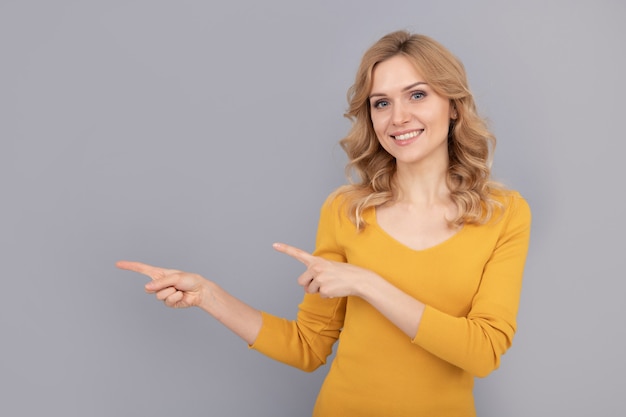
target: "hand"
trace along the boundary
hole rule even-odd
[[[168,306],[174,308],[185,308],[193,306],[199,306],[205,296],[205,287],[203,284],[208,281],[199,275],[175,270],[165,269],[137,262],[119,261],[115,265],[121,269],[133,271],[149,276],[153,280],[145,285],[146,292],[156,294],[156,298],[163,301]]]
[[[343,297],[351,295],[360,295],[362,286],[368,279],[376,276],[373,272],[347,263],[330,261],[320,257],[314,256],[300,249],[281,243],[276,243],[272,246],[279,252],[284,253],[303,263],[308,269],[298,277],[298,283],[303,286],[306,292],[311,294],[315,293],[319,293],[321,297],[326,298]]]

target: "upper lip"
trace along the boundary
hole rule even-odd
[[[423,131],[425,129],[408,129],[410,130],[405,130],[391,133],[390,136],[395,137],[410,133]]]

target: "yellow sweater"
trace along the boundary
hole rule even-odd
[[[456,417],[475,416],[473,393],[474,376],[485,376],[498,367],[501,355],[510,347],[515,330],[524,264],[529,243],[531,214],[527,203],[518,193],[512,192],[501,199],[506,209],[485,225],[467,225],[445,242],[424,250],[412,250],[395,240],[377,225],[374,208],[363,214],[368,225],[360,234],[340,209],[339,198],[327,200],[321,211],[315,254],[331,260],[348,262],[374,271],[400,289],[426,304],[417,334],[412,340],[365,301],[357,297],[323,299],[317,295],[305,295],[295,322],[263,313],[263,326],[252,348],[282,362],[311,372],[324,363],[338,338],[337,353],[319,394],[313,413],[315,417],[421,416]]]

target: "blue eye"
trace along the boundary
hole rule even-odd
[[[384,100],[380,100],[375,102],[373,107],[380,109],[388,106],[390,104],[386,101]]]
[[[425,97],[426,95],[424,92],[420,91],[416,91],[411,93],[411,99],[415,100],[419,100]]]

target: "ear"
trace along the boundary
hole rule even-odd
[[[457,110],[455,104],[453,103],[451,103],[450,112],[450,119],[452,120],[456,120],[458,116]]]

